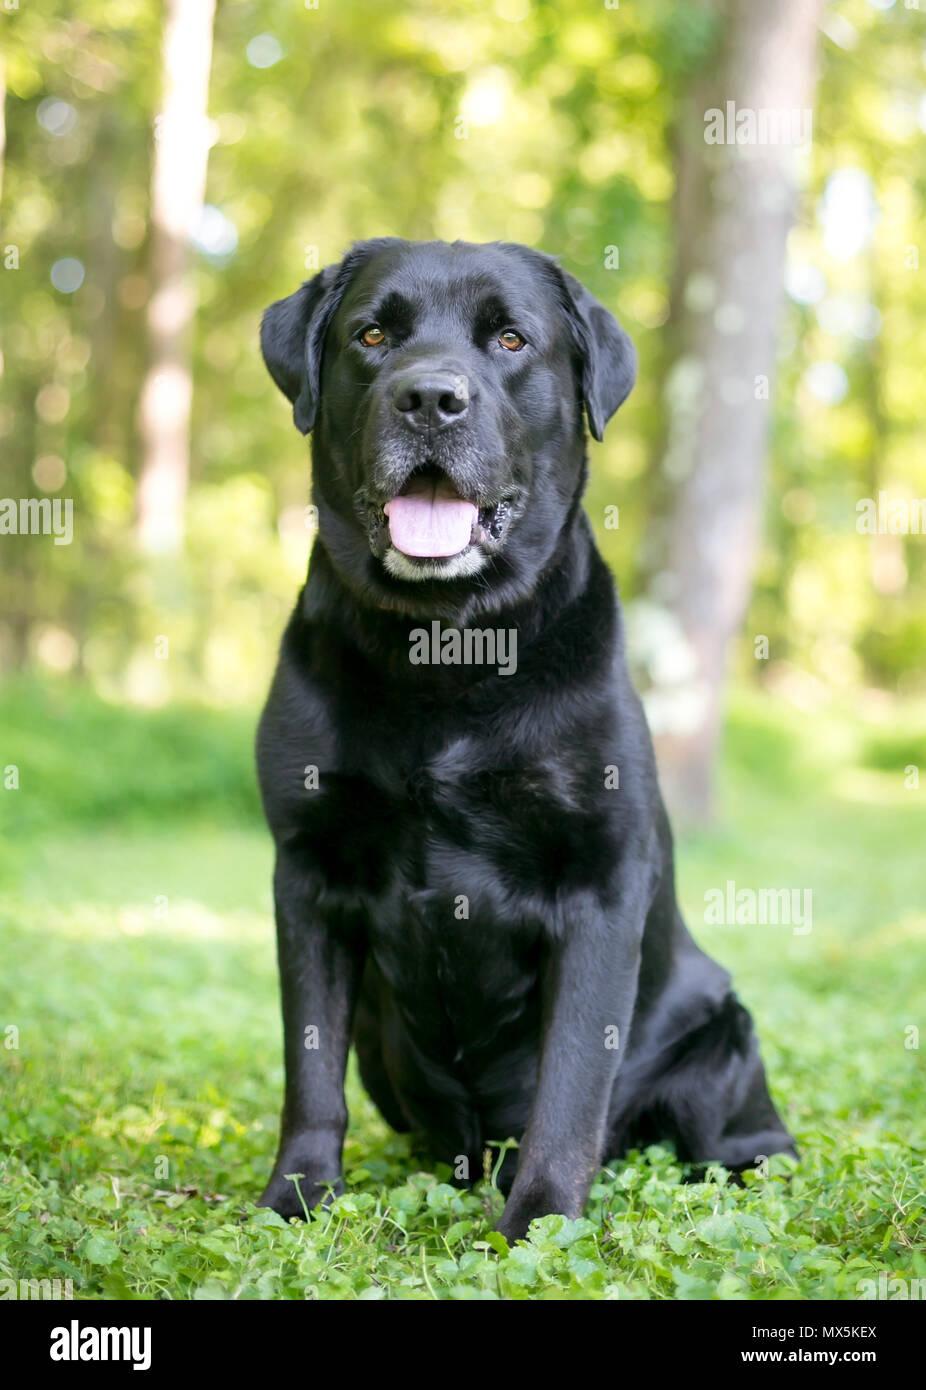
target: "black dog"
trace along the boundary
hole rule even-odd
[[[626,673],[618,598],[580,504],[587,468],[582,405],[596,440],[634,384],[635,352],[613,316],[550,258],[514,244],[367,241],[265,313],[261,350],[304,435],[314,429],[314,494],[320,524],[307,581],[289,625],[257,740],[260,784],[277,851],[275,888],[285,1041],[286,1086],[278,1160],[261,1202],[288,1216],[303,1210],[290,1174],[303,1174],[302,1193],[311,1208],[341,1177],[346,1058],[353,1037],[365,1086],[392,1127],[424,1131],[433,1152],[463,1177],[480,1175],[486,1141],[520,1139],[500,1177],[509,1198],[498,1228],[513,1240],[542,1214],[580,1215],[601,1160],[644,1142],[673,1140],[680,1159],[742,1168],[794,1146],[771,1102],[750,1018],[731,990],[729,978],[690,938],[675,901],[671,834],[657,784],[648,727]]]

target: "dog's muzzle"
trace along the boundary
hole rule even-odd
[[[399,491],[385,499],[362,487],[355,495],[355,510],[368,535],[371,551],[396,577],[409,578],[455,577],[476,572],[502,545],[516,510],[516,499],[510,496],[483,503],[477,498],[465,497],[447,473],[431,464],[413,470]]]

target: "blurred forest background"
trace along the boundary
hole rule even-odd
[[[555,4],[540,0],[279,3],[275,0],[86,0],[6,1],[2,25],[2,496],[74,499],[73,543],[36,536],[0,536],[0,660],[3,669],[69,673],[109,700],[151,707],[178,700],[254,707],[266,688],[279,635],[307,562],[310,485],[304,447],[258,355],[260,311],[365,235],[518,240],[553,253],[615,311],[640,349],[639,385],[593,456],[587,507],[625,598],[637,674],[669,769],[677,751],[676,801],[695,818],[709,816],[723,669],[807,714],[850,700],[878,719],[926,694],[926,567],[922,535],[859,533],[859,499],[926,497],[922,410],[926,363],[922,230],[926,185],[926,23],[910,0],[805,0]],[[792,151],[706,145],[704,112],[734,96],[740,105],[814,106],[812,142]]]

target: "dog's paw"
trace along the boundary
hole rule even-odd
[[[520,1239],[525,1239],[531,1220],[535,1218],[522,1212],[510,1212],[507,1207],[496,1224],[494,1230],[504,1236],[510,1246]]]
[[[270,1208],[285,1220],[294,1217],[304,1220],[307,1213],[322,1205],[328,1205],[333,1198],[345,1192],[344,1183],[340,1179],[332,1183],[315,1183],[304,1175],[294,1174],[290,1177],[274,1173],[258,1202],[258,1206]]]
[[[525,1238],[531,1222],[535,1219],[554,1214],[575,1218],[581,1215],[582,1204],[574,1194],[564,1192],[553,1183],[537,1180],[519,1192],[517,1179],[507,1203],[495,1228],[511,1244],[517,1240]]]

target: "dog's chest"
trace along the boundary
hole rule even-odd
[[[408,1026],[440,1052],[488,1045],[506,1023],[521,1017],[536,995],[548,916],[543,907],[554,887],[563,827],[550,824],[544,779],[534,769],[521,773],[490,773],[442,758],[399,769],[353,803],[353,824],[348,833],[357,850],[349,856],[373,891],[368,895],[365,925],[370,950]]]

